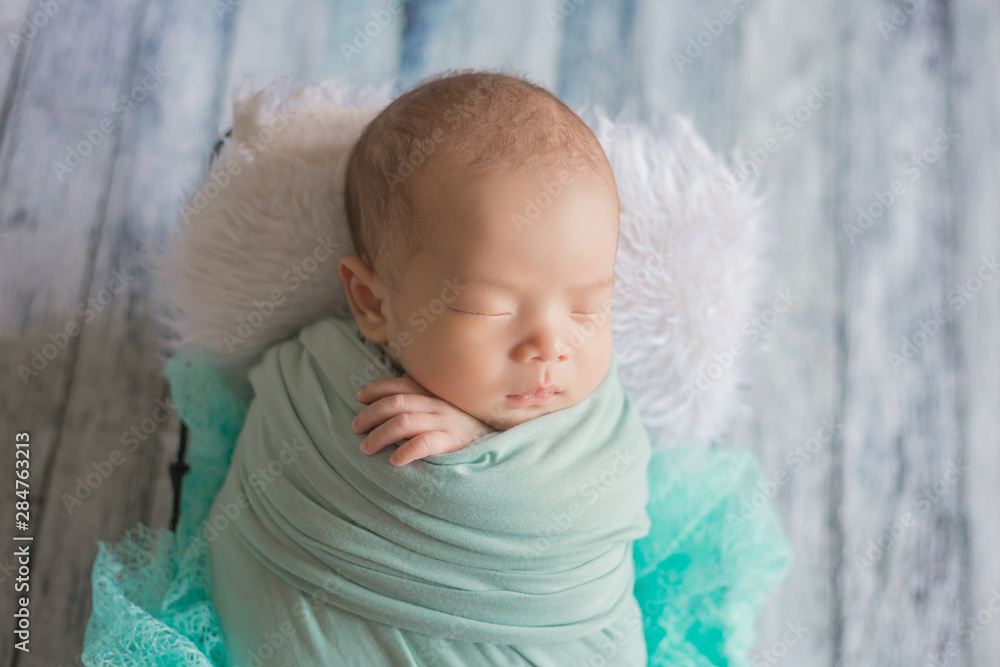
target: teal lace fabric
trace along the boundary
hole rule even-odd
[[[758,493],[762,474],[754,452],[729,448],[680,447],[654,451],[648,468],[650,533],[635,543],[636,582],[634,591],[641,607],[650,666],[749,666],[757,617],[770,591],[784,579],[792,554],[780,522],[768,501],[748,516],[740,513],[743,502]],[[93,604],[85,635],[82,659],[85,665],[137,665],[229,667],[225,642],[211,598],[211,572],[207,542],[200,536],[204,521],[225,477],[249,404],[238,397],[200,349],[175,355],[164,368],[177,410],[190,432],[186,460],[190,469],[182,481],[180,514],[176,532],[138,524],[114,544],[101,541],[92,572]]]

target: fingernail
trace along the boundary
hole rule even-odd
[[[363,388],[359,390],[358,391],[356,394],[356,398],[359,398],[364,390]]]
[[[368,443],[367,438],[363,438],[360,444],[360,448],[363,452],[367,453],[368,449]]]

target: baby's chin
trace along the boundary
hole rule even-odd
[[[522,407],[505,410],[492,410],[487,414],[476,417],[497,431],[505,431],[518,425],[560,410],[570,407],[576,402],[567,402],[529,408]]]

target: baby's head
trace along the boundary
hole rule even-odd
[[[360,333],[383,348],[397,366],[432,393],[500,431],[579,402],[598,386],[609,369],[612,342],[610,312],[619,229],[619,201],[611,167],[593,132],[571,109],[542,87],[506,74],[466,71],[432,78],[394,100],[367,126],[350,154],[346,175],[346,209],[358,256],[344,256],[337,267]],[[541,385],[557,393],[523,397]]]

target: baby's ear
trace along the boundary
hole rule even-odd
[[[360,257],[353,255],[345,255],[338,261],[338,273],[342,281],[350,308],[360,331],[366,338],[375,343],[383,343],[387,341],[385,319],[382,314],[381,307],[384,296],[383,288],[372,270]]]

